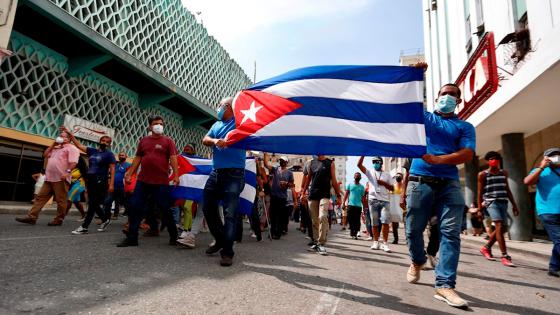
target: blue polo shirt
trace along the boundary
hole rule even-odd
[[[550,167],[546,167],[541,173],[536,188],[536,205],[537,215],[548,214],[560,214],[560,176],[553,172]],[[560,174],[560,168],[555,168],[556,172]],[[535,172],[537,169],[532,169],[531,174]]]
[[[245,168],[246,155],[246,151],[242,149],[227,148],[221,149],[215,146],[213,148],[213,169],[234,168]],[[209,137],[217,139],[224,139],[228,133],[236,128],[234,119],[233,118],[227,121],[219,121],[215,122],[207,134]]]
[[[109,168],[110,164],[115,164],[116,160],[112,152],[108,150],[101,151],[95,148],[91,147],[87,147],[86,153],[89,158],[89,162],[88,175],[95,175],[107,177],[109,176]]]
[[[120,161],[116,163],[115,168],[114,188],[118,190],[124,190],[124,176],[126,172],[126,171],[132,164],[126,161],[121,163]]]
[[[427,146],[427,154],[442,155],[453,153],[465,148],[475,151],[476,145],[476,135],[473,125],[465,121],[461,120],[455,115],[448,117],[444,117],[436,113],[424,112],[424,117]],[[422,158],[417,158],[412,161],[410,172],[413,175],[438,177],[459,180],[458,170],[455,165],[436,165],[428,164]]]

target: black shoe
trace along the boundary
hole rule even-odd
[[[262,241],[262,236],[263,235],[259,234],[257,235],[256,236],[256,241],[258,242]]]
[[[560,271],[555,271],[549,270],[548,273],[549,276],[556,277],[560,277]]]
[[[232,265],[233,261],[233,258],[228,256],[222,256],[220,261],[220,265],[224,267],[228,267]]]
[[[173,246],[177,245],[177,241],[176,238],[170,238],[168,244],[168,245]]]
[[[138,241],[136,240],[133,241],[128,239],[129,238],[125,238],[124,240],[117,244],[117,247],[123,247],[138,246]]]
[[[272,239],[277,240],[281,239],[279,238],[281,237],[277,235],[273,235],[272,238]]]
[[[208,255],[211,255],[216,253],[222,249],[222,246],[218,245],[219,244],[215,244],[213,245],[208,247],[205,253]]]
[[[398,244],[398,239],[396,239],[391,243],[394,244]]]

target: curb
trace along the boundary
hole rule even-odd
[[[0,214],[8,214],[16,216],[22,215],[26,215],[31,207],[31,205],[30,204],[29,208],[0,208]],[[45,208],[39,213],[42,215],[55,215],[56,213],[56,208]],[[77,216],[81,214],[75,209],[71,209],[67,216]]]
[[[522,255],[526,255],[531,256],[535,258],[546,260],[547,264],[550,258],[550,254],[546,254],[538,252],[522,249],[510,247],[509,247],[507,248],[508,252],[517,254]],[[484,242],[477,241],[463,238],[461,238],[461,242],[472,246],[478,248],[482,247],[484,244]]]

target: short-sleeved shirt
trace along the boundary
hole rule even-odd
[[[124,177],[127,170],[131,165],[131,163],[124,161],[126,162],[120,162],[116,163],[115,168],[114,188],[117,189],[123,190],[124,188]]]
[[[69,144],[65,144],[61,147],[54,147],[49,154],[45,174],[45,181],[50,182],[58,182],[62,181],[61,177],[66,177],[70,182],[70,174],[66,171],[72,169],[69,164],[77,163],[79,158],[80,154],[79,150],[73,145]]]
[[[560,214],[560,176],[553,172],[550,167],[546,167],[540,174],[536,188],[536,201],[537,215],[546,214]],[[560,168],[556,168],[555,171],[560,175]],[[532,169],[531,174],[535,172],[538,169]]]
[[[138,181],[148,184],[165,185],[169,185],[169,160],[171,156],[177,155],[177,150],[174,141],[170,138],[166,136],[155,137],[153,136],[148,136],[141,139],[136,152],[136,156],[141,157],[141,168],[138,177]]]
[[[309,200],[320,200],[324,198],[331,198],[331,192],[330,190],[331,186],[331,167],[332,161],[328,159],[321,160],[313,159],[306,164],[304,171],[304,175],[311,175],[311,182],[309,190]]]
[[[381,180],[389,184],[389,185],[393,185],[393,180],[388,172],[372,170],[366,169],[366,175],[369,181],[368,198],[369,200],[390,201],[389,196],[389,190],[384,186],[379,184],[376,180]]]
[[[213,148],[213,169],[236,168],[245,168],[246,158],[246,153],[244,149],[226,148],[221,149],[215,146]],[[207,136],[217,139],[224,139],[229,132],[235,129],[235,119],[231,119],[227,121],[219,121],[215,122],[207,134]]]
[[[109,169],[110,165],[116,162],[114,155],[110,150],[101,151],[95,148],[91,147],[87,147],[86,152],[89,158],[89,162],[88,175],[93,175],[107,177],[109,176]]]
[[[365,188],[364,186],[360,184],[351,183],[347,185],[346,189],[349,193],[348,198],[348,204],[349,206],[362,207],[362,197],[364,196],[365,192]]]
[[[465,121],[461,120],[455,115],[448,117],[444,117],[436,113],[424,112],[424,117],[427,145],[427,154],[440,155],[450,154],[465,148],[475,151],[476,143],[476,135],[473,125]],[[435,165],[427,163],[422,158],[415,158],[412,163],[410,174],[424,176],[438,177],[458,180],[458,168],[454,165]]]
[[[271,195],[278,198],[287,199],[288,195],[287,194],[287,187],[283,189],[280,185],[280,181],[284,181],[286,182],[293,183],[294,179],[292,171],[287,169],[283,170],[279,167],[273,167],[271,174],[273,174],[271,188]]]

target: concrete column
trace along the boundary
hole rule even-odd
[[[532,221],[529,206],[530,205],[527,187],[523,183],[523,178],[527,175],[526,166],[526,161],[524,143],[524,135],[521,133],[502,134],[502,147],[503,165],[504,169],[508,171],[509,175],[509,186],[519,208],[520,214],[516,217],[509,211],[513,221],[509,231],[512,240],[528,241],[532,241]]]
[[[475,155],[472,161],[465,163],[465,202],[468,207],[470,204],[477,201],[478,174],[479,166],[479,157]]]

